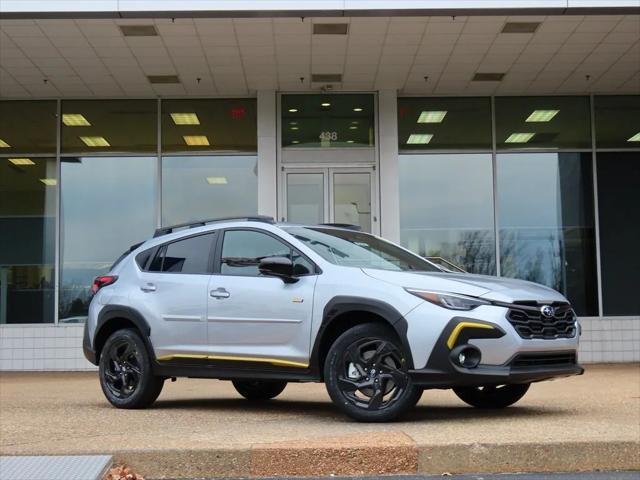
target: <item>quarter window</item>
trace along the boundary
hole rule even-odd
[[[192,237],[165,245],[159,249],[149,268],[150,272],[182,273],[187,274],[209,274],[209,260],[214,234],[207,234]]]
[[[232,230],[225,233],[222,254],[220,272],[229,275],[260,276],[258,267],[261,260],[270,257],[283,257],[291,259],[294,264],[294,273],[299,276],[314,272],[314,266],[293,248],[267,234],[248,230]]]

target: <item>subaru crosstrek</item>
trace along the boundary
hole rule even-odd
[[[120,409],[149,407],[158,397],[166,379],[180,377],[230,379],[239,393],[251,401],[268,400],[280,394],[288,382],[324,382],[332,400],[344,413],[359,421],[389,421],[416,404],[425,389],[452,389],[464,402],[479,408],[503,408],[517,402],[528,391],[530,383],[583,373],[577,359],[580,326],[568,299],[548,287],[521,280],[449,272],[399,246],[355,229],[328,225],[306,226],[274,223],[270,217],[257,217],[211,220],[158,229],[153,238],[126,251],[106,275],[95,278],[84,338],[84,352],[87,359],[98,366],[101,387],[109,402]]]

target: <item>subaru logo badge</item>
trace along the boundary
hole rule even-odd
[[[541,313],[544,317],[549,318],[553,318],[553,317],[555,313],[555,308],[551,306],[547,305],[545,305],[540,308]]]

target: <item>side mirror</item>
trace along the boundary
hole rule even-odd
[[[298,280],[294,276],[294,267],[293,263],[289,258],[283,257],[268,257],[261,260],[258,267],[259,271],[262,275],[277,277],[281,279],[286,283],[293,283]]]

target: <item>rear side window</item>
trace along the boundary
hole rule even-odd
[[[149,266],[148,271],[153,272],[178,273],[189,274],[206,274],[210,273],[210,257],[213,241],[215,234],[206,234],[188,238],[167,244],[159,248],[155,256]]]

